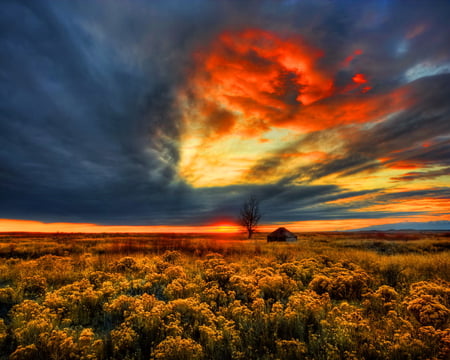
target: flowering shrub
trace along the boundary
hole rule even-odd
[[[34,299],[44,296],[46,292],[47,288],[47,282],[46,278],[38,275],[33,275],[35,276],[25,277],[22,281],[22,286],[23,298]]]
[[[425,326],[418,329],[418,335],[421,340],[431,348],[435,350],[433,355],[435,355],[439,359],[448,359],[450,356],[450,327],[443,330],[437,330],[431,326]]]
[[[105,303],[103,307],[106,314],[110,316],[112,323],[120,323],[126,319],[130,314],[137,311],[140,304],[139,298],[125,295],[121,295],[114,299],[109,302]]]
[[[436,298],[430,295],[420,295],[420,296],[409,301],[407,305],[407,309],[414,317],[420,324],[425,326],[430,325],[438,329],[443,327],[448,324],[448,321],[450,317],[450,310],[442,304],[437,301]]]
[[[322,320],[325,319],[327,314],[331,307],[331,302],[328,294],[326,293],[319,295],[312,291],[308,290],[303,292],[297,292],[289,298],[285,311],[285,319],[286,325],[282,332],[284,332],[283,336],[287,338],[298,338],[301,340],[308,340],[310,333],[313,329],[318,329]]]
[[[234,297],[239,300],[246,302],[250,302],[254,300],[258,295],[258,288],[257,283],[253,277],[249,276],[234,275],[230,277],[228,289],[234,293]]]
[[[37,267],[43,270],[48,271],[53,271],[56,267],[59,271],[63,268],[63,264],[67,264],[69,262],[63,257],[52,255],[44,255],[37,259]]]
[[[0,319],[0,351],[1,351],[6,343],[7,337],[8,337],[7,328],[6,324],[5,324],[3,319]]]
[[[199,301],[195,298],[188,298],[186,299],[177,299],[170,302],[165,306],[162,316],[165,322],[169,322],[174,319],[178,319],[184,327],[184,330],[188,332],[194,331],[195,327],[201,324],[211,325],[214,318],[214,315],[207,304]]]
[[[126,323],[122,323],[119,327],[111,331],[112,351],[114,358],[121,359],[132,359],[139,358],[140,356],[139,337],[137,332]]]
[[[315,275],[309,285],[310,288],[320,294],[328,292],[331,298],[338,300],[346,299],[349,300],[360,300],[363,294],[369,289],[369,285],[372,279],[365,271],[353,266],[345,267],[340,264],[337,264],[332,267],[325,269],[322,274]]]
[[[25,346],[19,345],[17,349],[10,355],[10,359],[13,360],[27,360],[38,359],[39,357],[39,353],[38,349],[35,344]]]
[[[292,339],[290,340],[276,340],[277,353],[281,359],[290,360],[295,360],[300,358],[306,354],[307,348],[306,344],[298,340]]]
[[[387,285],[381,285],[375,292],[371,292],[365,295],[365,299],[366,299],[363,303],[366,309],[366,312],[378,316],[382,314],[386,314],[397,306],[399,295],[395,290],[395,289]]]
[[[168,284],[164,290],[164,294],[167,299],[172,300],[180,298],[187,298],[195,295],[199,291],[199,287],[195,284],[192,283],[185,279],[181,278],[182,279],[177,279],[173,280],[170,284]]]
[[[205,285],[200,294],[199,297],[201,301],[206,303],[212,308],[217,310],[222,307],[227,306],[230,302],[234,300],[234,293],[230,292],[228,293],[219,287],[218,283],[209,283]]]
[[[34,268],[33,272],[35,275],[39,275],[45,278],[47,283],[51,285],[61,285],[69,283],[73,281],[77,280],[77,273],[75,272],[70,258],[60,256],[48,255],[44,255],[36,260],[36,264],[30,263]],[[31,273],[25,273],[24,276],[29,276]]]
[[[93,286],[88,280],[84,279],[65,286],[53,292],[47,294],[43,304],[61,319],[68,318],[72,320],[74,324],[87,325],[92,324],[98,320],[102,310],[102,304],[108,297],[108,289],[104,288],[95,290]]]
[[[131,257],[124,257],[119,260],[113,264],[113,269],[117,272],[129,272],[138,270],[138,268],[137,263],[135,259]]]
[[[14,339],[17,343],[19,345],[25,346],[38,343],[39,339],[42,334],[49,334],[54,329],[54,325],[56,321],[56,316],[52,314],[49,309],[31,300],[24,300],[23,302],[13,307],[10,313],[12,334]]]
[[[251,254],[230,251],[226,256],[214,252],[202,257],[171,250],[157,257],[150,254],[133,256],[78,254],[72,257],[47,255],[32,260],[0,259],[0,359],[100,359],[238,359],[245,360],[308,359],[392,359],[447,360],[450,355],[450,284],[445,260],[438,264],[443,271],[417,273],[415,261],[422,255],[417,255],[410,264],[391,258],[378,261],[378,257],[354,259],[358,265],[345,260],[346,253],[321,252],[328,256],[305,254],[288,243],[278,250],[275,244],[255,247],[253,243],[241,245],[255,248]],[[399,276],[381,271],[390,267],[393,263],[402,270]],[[108,247],[99,242],[94,249]],[[201,254],[211,250],[203,247]],[[426,260],[429,269],[431,262]]]
[[[261,294],[264,299],[271,299],[277,301],[286,301],[289,296],[297,289],[297,283],[285,275],[274,275],[272,276],[266,276],[259,279],[258,284]]]
[[[73,331],[53,330],[50,332],[42,332],[35,343],[28,345],[20,345],[11,355],[11,359],[47,359],[51,358],[55,359],[84,360],[100,359],[103,352],[103,341],[95,338],[91,329],[83,329],[77,338]]]
[[[4,288],[0,288],[0,316],[5,316],[12,306],[17,303],[18,299],[18,296],[13,288],[9,286]]]
[[[362,310],[345,302],[343,302],[332,309],[326,320],[321,322],[323,338],[319,342],[325,344],[333,344],[340,353],[347,353],[346,357],[358,359],[365,356],[357,356],[362,355],[366,352],[366,348],[371,342],[372,336],[368,319],[364,318]]]
[[[271,267],[266,267],[262,268],[257,268],[252,272],[252,276],[257,280],[267,276],[272,276],[275,274],[275,270]]]
[[[102,271],[95,271],[91,273],[90,273],[88,277],[89,281],[93,284],[95,289],[97,289],[101,287],[104,282],[108,281],[112,281],[113,279],[117,279],[118,275],[119,274],[106,273]]]
[[[278,268],[278,272],[281,274],[284,274],[297,282],[298,286],[303,287],[303,280],[305,280],[306,276],[305,271],[304,273],[304,268],[297,263],[291,262],[289,263],[285,263],[281,264]]]
[[[203,358],[203,351],[201,346],[192,339],[181,338],[180,336],[174,337],[170,336],[157,345],[155,349],[152,354],[152,358],[159,360],[195,360]]]
[[[443,281],[437,282],[430,282],[422,281],[411,285],[409,295],[405,302],[408,313],[423,326],[432,326],[437,329],[442,329],[449,326],[450,316],[450,309],[446,306],[450,306],[450,290],[449,283]]]
[[[181,259],[181,253],[178,251],[173,251],[167,250],[162,256],[163,261],[173,264],[174,264],[179,260]]]
[[[221,256],[209,255],[203,264],[204,268],[204,277],[206,281],[211,282],[218,282],[219,286],[224,287],[228,282],[231,277],[234,273],[233,268],[229,265],[226,262]]]
[[[186,274],[182,266],[168,266],[164,271],[164,275],[167,280],[170,281],[177,279],[184,279],[186,278]]]
[[[417,297],[423,295],[430,295],[443,305],[450,307],[450,282],[441,280],[439,281],[423,281],[412,284],[410,288],[410,297]]]

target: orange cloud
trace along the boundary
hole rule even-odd
[[[368,82],[368,81],[365,75],[361,73],[356,73],[352,78],[353,81],[358,84],[363,84]]]
[[[421,197],[423,198],[409,199],[401,199],[393,200],[387,204],[378,204],[369,206],[364,208],[358,209],[358,212],[390,212],[394,213],[397,212],[422,212],[431,216],[436,215],[444,214],[448,213],[448,206],[449,198],[443,198]],[[444,219],[447,219],[450,215],[449,215]]]
[[[298,36],[280,36],[268,31],[252,29],[238,32],[225,32],[196,52],[186,86],[180,90],[179,99],[184,121],[180,139],[180,153],[179,172],[186,181],[195,187],[226,185],[256,181],[244,175],[259,161],[280,152],[290,141],[294,141],[305,133],[329,129],[345,125],[382,121],[390,114],[404,109],[413,101],[406,87],[384,94],[364,94],[371,89],[365,74],[359,73],[348,79],[349,84],[341,88],[334,85],[335,74],[320,67],[320,58],[325,55],[321,50],[311,46]],[[323,160],[323,156],[306,158],[303,154],[296,162],[289,154],[291,167]],[[329,152],[329,148],[316,143],[316,148],[299,148],[298,153],[321,151]],[[259,181],[275,181],[274,176],[283,176],[286,171],[293,170],[284,165],[285,171]],[[331,146],[335,152],[345,139],[339,138]],[[236,162],[236,157],[244,157],[248,160]],[[362,51],[356,50],[352,56],[360,55]]]
[[[267,31],[252,29],[238,32],[224,32],[210,44],[195,53],[195,65],[191,71],[189,85],[184,98],[189,104],[185,116],[185,127],[204,128],[204,135],[222,135],[232,133],[243,137],[258,136],[274,127],[288,128],[303,132],[320,130],[343,124],[369,122],[387,114],[400,110],[405,106],[405,90],[397,90],[389,94],[367,97],[360,94],[346,94],[361,85],[366,85],[359,91],[364,94],[372,89],[365,74],[357,73],[352,78],[354,85],[349,84],[340,90],[334,86],[334,74],[318,67],[318,61],[325,53],[305,43],[299,36],[281,37]],[[360,55],[362,50],[357,49],[352,56]]]
[[[411,163],[413,162],[403,161],[399,161],[388,165],[389,168],[396,169],[402,169],[400,170],[407,169],[417,169],[420,167],[416,164]]]
[[[360,49],[358,49],[354,51],[353,54],[349,55],[344,61],[343,63],[343,67],[348,67],[352,61],[353,61],[356,56],[363,54],[363,51]]]
[[[276,107],[281,105],[275,97],[286,95],[286,85],[291,86],[296,93],[295,100],[304,104],[308,104],[325,96],[329,91],[332,85],[332,80],[314,68],[317,59],[323,56],[323,52],[308,45],[300,37],[295,37],[283,39],[269,32],[255,29],[238,32],[224,32],[213,45],[211,50],[205,54],[198,57],[211,79],[220,86],[220,92],[226,96],[235,96],[262,95],[271,105]]]
[[[206,101],[201,104],[200,109],[200,113],[204,118],[208,119],[208,128],[212,134],[220,135],[228,133],[234,126],[237,120],[236,115],[224,108],[220,106],[213,102]]]
[[[387,167],[393,169],[397,169],[401,170],[406,169],[417,169],[421,167],[417,164],[410,161],[405,160],[401,161],[395,161],[390,159],[392,158],[380,158],[382,159],[378,159]]]
[[[309,105],[333,93],[333,79],[331,74],[316,68],[317,60],[323,56],[323,52],[307,44],[297,36],[283,38],[267,31],[252,29],[239,32],[224,32],[211,44],[194,55],[196,64],[190,76],[189,91],[193,92],[195,98],[193,106],[197,108],[196,114],[191,113],[186,117],[187,123],[200,121],[213,126],[219,122],[218,132],[223,128],[222,123],[226,121],[229,128],[233,128],[241,135],[256,135],[259,131],[253,131],[256,125],[267,130],[269,124],[285,121],[300,106]],[[228,119],[218,118],[217,114],[226,110],[230,115]]]
[[[378,121],[390,114],[404,109],[410,105],[414,100],[410,99],[408,90],[405,88],[400,88],[388,94],[378,95],[337,95],[317,102],[301,109],[291,119],[292,121],[286,122],[284,125],[290,128],[296,128],[303,131],[314,131],[326,129],[341,125],[352,124],[361,124],[374,121]]]
[[[326,153],[322,151],[314,151],[310,152],[303,153],[303,152],[283,153],[279,157],[286,158],[301,158],[311,160],[323,160],[327,158],[327,153]]]
[[[352,78],[352,79],[355,84],[353,86],[349,84],[349,85],[345,87],[343,92],[349,91],[353,90],[359,86],[365,84],[367,84],[368,80],[366,77],[366,75],[361,73],[356,73]],[[371,90],[373,88],[370,86],[366,85],[361,88],[360,92],[364,94]]]

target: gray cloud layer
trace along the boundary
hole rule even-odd
[[[448,21],[450,5],[446,0],[411,5],[401,1],[208,1],[204,0],[134,1],[2,1],[0,17],[0,217],[49,221],[85,221],[106,224],[202,224],[235,215],[243,198],[252,192],[262,199],[267,222],[356,217],[348,206],[325,206],[323,202],[369,193],[343,189],[333,185],[293,185],[292,181],[298,174],[272,185],[193,189],[177,175],[180,117],[175,98],[178,87],[185,85],[192,52],[224,29],[259,27],[270,30],[298,32],[311,43],[327,52],[320,66],[329,70],[336,66],[336,59],[343,59],[357,48],[364,49],[364,55],[355,60],[348,71],[370,73],[374,80],[374,93],[383,93],[402,86],[414,89],[415,104],[390,120],[354,134],[342,157],[312,168],[299,170],[313,180],[331,173],[351,174],[380,166],[376,159],[397,150],[395,159],[448,166],[450,156],[450,75],[442,74],[420,79],[405,86],[405,72],[419,63],[450,62]],[[402,44],[405,33],[412,24],[427,24],[425,33]],[[254,171],[278,165],[275,157],[261,163]],[[361,213],[360,217],[385,217],[393,214]],[[433,139],[431,147],[421,148],[419,143]],[[325,132],[308,135],[318,137],[330,135]],[[346,74],[337,74],[336,83]]]

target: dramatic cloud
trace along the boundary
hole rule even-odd
[[[411,4],[401,1],[297,1],[263,0],[237,1],[182,0],[44,1],[5,1],[0,16],[0,218],[63,222],[133,225],[200,225],[233,220],[242,201],[251,193],[261,199],[266,224],[306,220],[402,218],[450,220],[444,204],[449,200],[450,160],[450,34],[448,30],[450,3],[438,0]]]

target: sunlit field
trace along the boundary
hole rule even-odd
[[[296,243],[266,243],[264,233],[256,234],[255,239],[247,240],[241,235],[223,233],[219,234],[42,234],[18,233],[0,234],[0,359],[323,359],[449,359],[450,352],[450,233],[428,232],[352,232],[346,233],[300,233]]]

